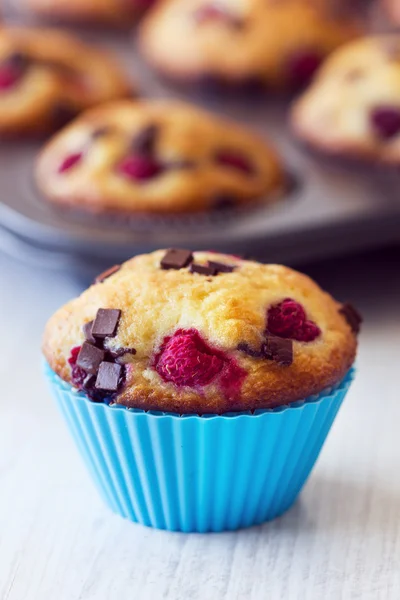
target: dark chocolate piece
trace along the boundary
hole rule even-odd
[[[104,359],[105,354],[103,350],[93,345],[88,342],[84,342],[79,353],[76,364],[79,367],[89,374],[96,374],[98,370],[100,364]]]
[[[350,303],[346,303],[338,310],[344,317],[354,333],[358,334],[360,331],[360,327],[363,320],[362,316],[360,314],[354,306]]]
[[[214,269],[218,273],[230,273],[234,271],[236,267],[236,266],[231,265],[227,265],[222,263],[212,261],[208,261],[208,266]]]
[[[96,375],[88,374],[84,380],[82,386],[85,391],[92,390],[95,384],[96,379]]]
[[[256,350],[250,347],[247,343],[243,342],[241,342],[237,347],[238,350],[254,358],[265,358],[264,352],[261,350]]]
[[[219,211],[230,210],[236,207],[237,203],[236,199],[234,197],[226,195],[218,195],[213,198],[212,203],[212,207],[211,205],[212,210]]]
[[[119,321],[122,312],[118,309],[99,309],[98,311],[92,327],[92,335],[96,338],[114,337],[116,334]]]
[[[122,370],[122,366],[116,363],[102,362],[99,367],[96,381],[95,385],[96,389],[106,391],[113,392],[117,392]]]
[[[169,249],[161,261],[161,268],[165,270],[172,269],[178,270],[182,268],[187,267],[193,260],[193,256],[192,252],[184,249]]]
[[[207,265],[203,265],[192,263],[189,268],[190,273],[195,273],[206,276],[215,276],[217,273],[216,269],[212,267]]]
[[[93,320],[83,325],[82,329],[86,340],[87,341],[94,345],[96,344],[96,341],[92,334],[92,327],[94,322]]]
[[[109,352],[113,360],[118,363],[121,364],[120,359],[127,355],[136,355],[136,349],[134,348],[121,348],[117,350],[110,350]]]
[[[262,347],[263,353],[266,359],[273,360],[282,366],[290,366],[293,362],[293,341],[289,339],[286,339],[275,336],[270,336],[268,335],[265,339],[265,341]]]
[[[154,152],[156,139],[158,135],[159,129],[158,125],[152,124],[143,129],[138,133],[134,139],[133,144],[133,149],[135,153],[142,155],[152,155]]]
[[[21,73],[28,67],[31,61],[29,57],[25,54],[21,52],[14,52],[5,59],[2,64],[10,67],[16,70]]]
[[[78,112],[76,108],[72,107],[71,105],[59,103],[54,105],[51,111],[51,120],[55,127],[61,127],[65,125],[77,116]]]
[[[121,266],[122,265],[115,265],[104,271],[95,278],[95,282],[96,284],[101,283],[106,279],[108,278],[120,270]]]

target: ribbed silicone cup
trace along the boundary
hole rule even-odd
[[[310,473],[353,378],[354,370],[350,371],[339,385],[320,394],[278,409],[204,416],[149,412],[93,402],[64,382],[46,364],[46,376],[71,433],[97,487],[107,505],[121,516],[150,527],[185,532],[218,532],[246,527],[278,517],[294,503]]]

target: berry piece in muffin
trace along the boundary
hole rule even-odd
[[[274,151],[261,139],[241,127],[186,104],[168,101],[122,101],[102,106],[87,112],[50,140],[39,157],[36,167],[37,184],[45,197],[58,204],[81,207],[96,212],[106,211],[162,213],[183,213],[218,209],[221,199],[229,199],[231,206],[238,206],[260,198],[268,202],[276,200],[284,186],[284,171]]]
[[[141,24],[139,43],[143,54],[154,67],[168,77],[186,82],[204,82],[209,86],[220,88],[220,84],[253,90],[265,88],[296,89],[308,83],[326,56],[337,47],[357,35],[358,29],[347,17],[335,15],[327,7],[327,3],[307,0],[250,0],[246,2],[203,0],[188,3],[184,0],[172,0],[155,5]]]
[[[64,125],[83,110],[111,99],[124,97],[130,95],[130,87],[126,78],[112,58],[106,54],[81,42],[72,35],[49,29],[28,29],[11,27],[0,30],[0,135],[36,134],[50,132]]]
[[[398,165],[400,161],[399,143],[400,139],[400,35],[390,34],[360,39],[341,48],[328,59],[315,81],[294,106],[291,117],[293,129],[300,138],[314,148],[330,153]]]
[[[131,23],[135,20],[147,9],[153,4],[155,0],[19,0],[19,4],[22,9],[27,9],[33,14],[53,20],[58,22],[63,21],[70,23],[80,23],[123,26]]]
[[[46,326],[43,345],[44,354],[51,368],[64,380],[85,393],[94,401],[111,401],[128,407],[184,413],[218,413],[273,407],[302,399],[340,382],[354,362],[361,317],[351,305],[338,303],[306,276],[283,266],[263,264],[217,253],[170,249],[136,257],[102,274],[88,290],[55,313]]]

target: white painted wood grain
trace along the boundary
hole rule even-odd
[[[71,277],[52,273],[31,273],[27,268],[0,257],[1,400],[0,404],[0,600],[242,600],[349,600],[400,599],[400,396],[398,390],[400,366],[400,253],[386,253],[363,260],[342,261],[314,269],[313,274],[342,299],[352,298],[360,305],[367,319],[362,335],[358,378],[340,414],[320,460],[298,504],[281,520],[245,531],[215,535],[184,535],[153,531],[129,523],[108,512],[95,493],[41,378],[39,348],[42,327],[48,315],[60,304],[77,293],[82,286]]]

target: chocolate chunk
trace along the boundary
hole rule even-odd
[[[265,358],[264,352],[261,350],[256,350],[250,347],[247,343],[243,342],[241,342],[237,347],[238,350],[254,358]]]
[[[193,256],[192,252],[187,250],[181,249],[169,249],[161,261],[161,268],[165,270],[172,269],[178,270],[182,268],[187,267],[193,260]]]
[[[212,209],[216,211],[221,211],[233,209],[237,205],[237,201],[234,197],[226,195],[218,195],[213,198],[212,203]]]
[[[214,269],[218,273],[230,273],[234,271],[236,267],[232,265],[228,265],[221,263],[212,261],[208,261],[208,266]]]
[[[93,375],[89,374],[89,376],[88,374],[83,382],[82,386],[85,391],[92,390],[95,384],[96,379],[96,375]]]
[[[117,392],[119,383],[122,372],[122,366],[116,363],[102,362],[99,367],[96,381],[95,385],[96,389],[101,390],[112,392]]]
[[[216,269],[212,267],[207,265],[203,265],[192,263],[189,268],[190,273],[195,273],[206,276],[215,276],[217,273]]]
[[[363,320],[362,317],[355,307],[350,303],[346,303],[338,310],[344,317],[354,333],[358,334],[360,331],[360,327]]]
[[[86,340],[92,344],[96,344],[96,341],[92,334],[92,327],[94,322],[93,320],[83,325],[82,329]]]
[[[26,70],[29,65],[31,61],[29,57],[25,54],[21,52],[14,52],[7,57],[2,64],[6,65],[16,70],[21,73]]]
[[[110,350],[109,352],[111,356],[117,363],[121,363],[121,359],[127,355],[136,355],[136,349],[134,348],[121,348],[117,350]]]
[[[116,334],[119,321],[122,312],[118,309],[99,309],[98,311],[92,327],[92,335],[96,338],[114,337]]]
[[[76,364],[79,367],[89,374],[96,374],[98,370],[100,364],[103,360],[105,354],[103,350],[96,347],[88,342],[84,342],[79,353]]]
[[[54,105],[51,111],[51,120],[55,127],[61,127],[65,125],[77,116],[78,112],[76,108],[72,107],[71,105],[59,103],[59,104]]]
[[[275,336],[267,336],[263,345],[262,349],[264,355],[266,359],[273,360],[282,366],[290,366],[293,362],[293,341],[289,339],[280,338]]]
[[[154,152],[156,139],[158,135],[159,129],[158,125],[152,124],[143,129],[138,133],[134,139],[133,144],[133,149],[135,153],[142,155],[152,155]]]
[[[120,270],[121,266],[122,265],[114,265],[100,274],[95,278],[95,282],[96,284],[101,283],[106,279],[108,278]]]

